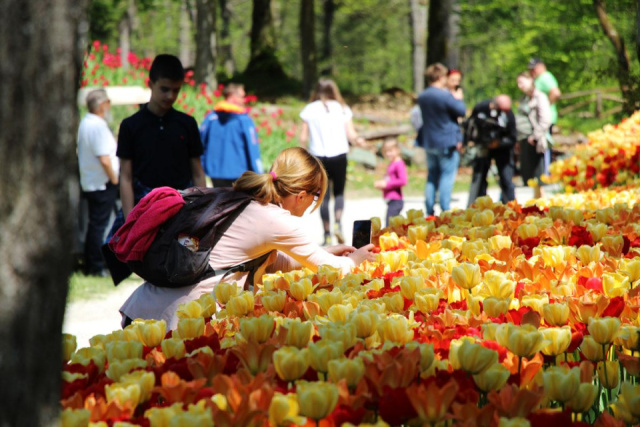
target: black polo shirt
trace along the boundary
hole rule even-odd
[[[192,181],[192,173],[190,163],[190,158],[198,158],[204,153],[197,124],[194,118],[184,113],[171,109],[162,117],[154,115],[145,105],[136,113],[122,121],[118,137],[117,157],[132,160],[132,170],[133,178],[148,187],[153,188],[167,186],[178,189],[188,188]]]

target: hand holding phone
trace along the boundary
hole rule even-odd
[[[360,248],[366,245],[371,243],[371,220],[358,220],[354,221],[352,237],[352,245],[356,248]]]

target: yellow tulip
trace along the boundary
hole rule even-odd
[[[600,223],[592,224],[591,223],[587,225],[587,229],[590,233],[595,243],[596,242],[600,242],[605,235],[607,234],[608,230],[608,226],[605,224]]]
[[[285,381],[293,381],[304,375],[309,367],[309,350],[305,349],[299,350],[297,347],[286,346],[276,350],[273,354],[273,362],[276,372],[281,379]]]
[[[619,235],[607,235],[603,236],[601,240],[603,247],[610,255],[615,256],[620,256],[624,245],[623,235],[617,234]]]
[[[480,212],[474,213],[472,220],[472,224],[477,227],[484,226],[489,226],[494,222],[495,216],[494,211],[486,209]]]
[[[404,313],[404,299],[400,293],[395,292],[390,294],[385,295],[380,299],[384,302],[387,312],[396,313]]]
[[[497,341],[496,334],[498,330],[501,326],[503,324],[493,323],[486,323],[482,325],[483,337],[482,337],[484,340]],[[508,335],[508,330],[507,333]]]
[[[142,368],[146,368],[147,364],[144,360],[138,359],[129,359],[125,360],[115,360],[109,363],[109,366],[105,373],[107,377],[115,381],[119,381],[122,376],[130,372],[135,369]]]
[[[618,386],[620,379],[620,367],[618,361],[600,361],[597,365],[597,371],[600,382],[602,386],[608,389],[612,389]]]
[[[472,343],[468,341],[464,341],[458,349],[457,354],[460,363],[461,369],[473,375],[476,375],[484,371],[492,365],[498,362],[498,353],[481,345],[482,344]]]
[[[558,328],[548,328],[540,329],[546,341],[551,341],[549,345],[542,349],[542,353],[548,356],[556,356],[566,351],[571,343],[572,334],[570,326],[565,326]]]
[[[568,304],[564,303],[553,303],[543,305],[542,310],[542,314],[545,321],[549,326],[561,326],[566,324],[568,320],[570,310]]]
[[[201,337],[204,333],[205,323],[204,318],[200,317],[201,318],[185,318],[178,321],[177,329],[174,331],[173,336],[184,340],[196,338]]]
[[[265,309],[270,312],[281,312],[284,308],[286,301],[286,292],[282,290],[272,291],[262,294],[261,298],[262,304]]]
[[[104,369],[106,360],[106,351],[99,347],[87,347],[78,349],[71,357],[70,363],[78,363],[87,366],[92,360],[98,368],[101,373]]]
[[[239,321],[240,327],[240,331],[243,337],[249,342],[263,343],[270,338],[275,327],[274,319],[270,316],[265,314],[259,317],[247,318],[241,318]]]
[[[389,341],[400,344],[405,344],[408,342],[413,340],[414,334],[410,326],[406,317],[398,315],[391,315],[386,318],[381,320],[378,327],[378,332],[382,341]]]
[[[573,412],[578,413],[582,413],[586,412],[590,409],[598,395],[598,388],[595,384],[589,383],[581,383],[575,395],[567,402],[567,406],[570,407]]]
[[[512,245],[512,241],[510,236],[497,235],[489,238],[488,240],[489,246],[492,251],[498,251],[502,249],[509,249]]]
[[[486,393],[499,390],[505,385],[511,374],[509,370],[503,365],[499,363],[494,363],[485,370],[473,376],[474,381],[478,388]]]
[[[399,280],[399,284],[401,291],[402,296],[407,299],[413,299],[415,292],[426,287],[425,283],[422,277],[418,276],[404,276]]]
[[[217,303],[215,295],[211,293],[207,293],[200,296],[196,301],[201,305],[202,309],[202,317],[209,319],[216,313],[217,307]]]
[[[180,304],[176,313],[179,319],[188,318],[196,318],[203,317],[203,308],[197,300],[193,300],[186,303]]]
[[[306,418],[299,416],[299,407],[296,394],[290,394],[284,395],[280,393],[275,393],[272,398],[269,408],[269,422],[276,427],[295,425],[302,425],[306,423]]]
[[[457,370],[462,369],[460,359],[458,356],[458,351],[464,342],[468,342],[473,343],[475,342],[473,337],[465,336],[460,337],[462,338],[453,339],[451,340],[449,350],[449,354],[448,361],[452,369]]]
[[[84,379],[88,378],[88,374],[76,373],[72,373],[68,371],[63,371],[62,373],[62,377],[63,381],[68,382],[72,382],[80,379]]]
[[[314,343],[308,345],[310,365],[316,371],[324,373],[328,372],[328,364],[331,360],[343,357],[344,351],[342,342],[336,342],[325,339],[322,339]]]
[[[211,397],[211,401],[216,404],[216,405],[219,409],[223,411],[227,411],[228,406],[228,402],[226,398],[223,394],[218,393]]]
[[[105,394],[107,403],[116,402],[119,406],[133,408],[137,407],[140,402],[140,386],[136,383],[123,384],[119,383],[113,383],[105,386]]]
[[[168,358],[172,358],[179,359],[185,356],[186,352],[185,344],[183,340],[179,338],[170,338],[168,339],[164,339],[161,343],[161,347],[164,355]]]
[[[77,409],[67,408],[62,411],[61,416],[61,427],[85,427],[89,425],[91,413],[88,409]]]
[[[525,239],[530,238],[537,237],[539,231],[536,225],[534,224],[529,224],[525,223],[518,226],[516,230],[519,236]]]
[[[411,244],[415,245],[417,241],[421,240],[422,241],[426,241],[428,233],[430,232],[429,226],[425,224],[426,225],[414,225],[409,227],[407,231],[407,237],[411,243]],[[430,223],[433,224],[433,222]]]
[[[379,241],[381,250],[384,251],[388,251],[390,247],[391,248],[393,247],[397,247],[399,242],[399,238],[395,232],[390,232],[392,233],[386,233],[380,236]]]
[[[568,209],[564,209],[563,214],[564,220],[568,222],[570,221],[574,223],[576,225],[581,225],[584,220],[584,213],[582,210],[576,209],[570,209],[566,208]]]
[[[355,388],[364,375],[365,367],[363,361],[360,357],[356,357],[353,359],[343,358],[330,360],[328,363],[328,376],[332,382],[336,383],[342,379],[346,380],[348,387]]]
[[[580,367],[575,367],[570,370],[564,367],[559,367],[553,366],[543,371],[543,378],[545,394],[552,400],[565,403],[575,396],[579,388],[580,382]]]
[[[215,285],[214,289],[214,293],[217,301],[221,304],[226,305],[230,299],[238,294],[239,288],[234,282],[234,284],[223,282]]]
[[[424,372],[430,369],[434,361],[435,357],[433,344],[421,343],[416,342],[418,341],[411,341],[405,345],[405,347],[412,350],[416,348],[419,349],[421,358],[420,359],[420,371]]]
[[[155,320],[145,320],[139,319],[134,321],[135,327],[139,339],[146,347],[155,347],[159,345],[165,337],[167,328],[166,321],[162,320],[159,321]]]
[[[505,274],[497,271],[490,270],[485,273],[483,280],[484,285],[481,289],[480,294],[493,297],[500,298],[510,299],[514,297],[515,287],[515,281],[509,280]]]
[[[607,296],[611,298],[625,295],[631,287],[630,284],[629,277],[623,274],[616,272],[612,273],[604,273],[602,277],[602,283],[604,291]]]
[[[374,334],[377,328],[380,317],[376,311],[368,309],[370,310],[358,310],[350,312],[348,316],[349,322],[355,325],[356,335],[359,338],[366,338]]]
[[[115,342],[106,343],[106,351],[107,361],[111,363],[116,360],[137,359],[142,359],[143,347],[142,343],[135,341],[117,341]]]
[[[520,301],[521,306],[525,307],[529,307],[541,315],[543,312],[543,306],[549,303],[549,296],[545,294],[533,294],[529,295],[523,295]]]
[[[245,291],[233,297],[227,302],[226,306],[227,314],[231,316],[240,317],[244,316],[254,310],[254,296],[252,292],[248,291]]]
[[[314,288],[311,279],[307,278],[303,278],[290,284],[290,289],[289,291],[292,297],[299,301],[304,301],[312,292]]]
[[[618,400],[624,400],[624,402],[628,407],[629,411],[633,417],[640,418],[640,385],[633,385],[627,382],[623,382],[620,389],[620,393],[618,396]]]
[[[322,339],[325,339],[342,343],[345,351],[349,349],[355,345],[357,341],[356,330],[356,326],[352,323],[341,324],[334,323],[319,327],[319,333]]]
[[[341,304],[343,301],[343,293],[339,288],[335,288],[330,291],[323,289],[315,293],[308,296],[307,298],[309,301],[317,303],[320,307],[322,313],[327,314],[330,307],[337,304]]]
[[[76,336],[71,334],[63,333],[62,337],[63,357],[63,361],[66,362],[70,360],[77,347],[77,341]]]
[[[155,375],[153,372],[149,372],[142,370],[138,370],[122,375],[119,380],[119,383],[124,384],[137,384],[140,389],[140,402],[142,403],[147,401],[151,396],[151,392],[155,385]]]
[[[620,328],[620,332],[613,342],[617,345],[621,346],[628,350],[635,351],[639,351],[640,328],[635,326],[624,326]]]
[[[342,269],[338,268],[328,265],[322,265],[318,267],[316,275],[318,279],[319,284],[323,285],[330,284],[334,283],[341,278],[342,274]]]
[[[287,331],[285,342],[287,346],[293,346],[301,349],[306,347],[309,343],[313,334],[313,326],[311,322],[302,322],[298,320],[291,320],[283,326],[287,329]]]
[[[483,300],[483,309],[486,314],[490,317],[498,317],[503,314],[507,313],[510,304],[510,300],[501,298],[488,297]]]
[[[185,426],[196,427],[204,427],[213,425],[213,420],[211,412],[179,412],[171,418],[168,427],[181,427]]]
[[[435,294],[428,289],[423,289],[423,290],[416,292],[414,296],[414,303],[419,311],[425,314],[428,314],[433,311],[437,309],[439,305],[439,301],[442,297],[442,293],[439,289]]]
[[[593,262],[599,262],[602,255],[599,246],[594,246],[582,245],[577,249],[576,254],[577,258],[580,260],[583,265],[588,265]]]
[[[479,265],[466,262],[453,268],[452,273],[452,278],[455,283],[459,286],[464,289],[471,289],[479,284],[482,280],[482,276]]]
[[[583,340],[580,346],[581,351],[588,360],[595,362],[600,361],[604,359],[604,351],[603,346],[595,341],[592,336],[588,335],[584,336]]]
[[[533,255],[538,256],[542,258],[546,267],[559,268],[564,266],[565,262],[565,252],[563,248],[559,246],[538,246],[533,249]]]
[[[545,340],[541,332],[531,325],[518,326],[507,324],[503,324],[496,330],[496,337],[497,341],[519,357],[530,357],[541,350],[545,347],[550,344],[548,340]]]
[[[350,312],[353,311],[353,307],[349,304],[335,304],[329,308],[328,313],[327,311],[327,316],[331,322],[345,322],[347,319]]]
[[[339,395],[337,387],[333,384],[325,382],[312,382],[300,381],[296,383],[296,389],[300,410],[300,414],[317,421],[325,418],[333,412],[337,404]]]
[[[510,418],[500,417],[498,425],[498,427],[530,427],[530,423],[526,418],[518,417]]]
[[[628,276],[631,283],[634,283],[640,280],[640,259],[636,259],[629,260],[623,260],[621,270],[624,274]]]
[[[597,343],[605,345],[611,343],[620,329],[620,319],[615,317],[593,318],[593,317],[589,319],[588,326],[588,330],[590,334]]]

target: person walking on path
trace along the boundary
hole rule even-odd
[[[116,155],[116,142],[106,120],[110,117],[110,101],[104,89],[97,89],[88,93],[86,100],[88,112],[80,122],[77,139],[77,149],[81,188],[83,197],[87,200],[89,215],[84,247],[84,266],[86,275],[106,276],[105,263],[100,250],[111,215],[116,209],[116,201],[118,193],[119,175],[119,161]]]
[[[534,198],[542,198],[542,188],[540,178],[544,171],[544,153],[548,148],[549,128],[551,124],[551,110],[547,96],[535,87],[533,79],[529,73],[521,73],[517,78],[518,88],[524,93],[524,97],[520,100],[516,115],[517,138],[520,150],[519,159],[521,176],[525,185],[531,185],[534,189]]]
[[[515,199],[515,187],[513,183],[513,178],[515,167],[513,156],[513,149],[517,138],[515,117],[511,109],[512,103],[511,98],[505,94],[501,94],[492,99],[479,102],[474,107],[468,122],[467,139],[472,140],[477,148],[477,153],[473,163],[473,172],[468,201],[468,207],[479,197],[487,195],[487,175],[494,159],[498,172],[501,191],[501,202],[506,203]]]
[[[299,116],[303,121],[300,137],[300,143],[302,147],[308,147],[309,151],[321,161],[327,173],[334,198],[334,223],[333,234],[339,243],[344,243],[341,221],[344,205],[344,191],[346,182],[347,166],[347,154],[349,150],[349,143],[362,147],[367,147],[364,138],[358,136],[352,121],[353,113],[344,101],[336,83],[332,80],[323,78],[318,83],[309,104],[305,106]],[[329,196],[323,200],[320,211],[324,229],[324,237],[325,245],[331,244],[331,227],[329,209]]]
[[[549,101],[551,113],[551,124],[549,130],[551,136],[553,133],[553,128],[556,124],[558,119],[557,102],[561,94],[557,79],[551,72],[547,70],[546,64],[539,58],[532,58],[529,62],[528,67],[533,78],[536,88],[547,95]],[[544,165],[545,163],[545,174],[549,174],[549,167],[551,160],[551,147],[549,147],[545,152]]]
[[[149,71],[149,87],[151,91],[151,99],[137,113],[123,120],[120,127],[117,154],[120,159],[121,167],[120,191],[122,206],[110,233],[109,238],[116,232],[135,205],[154,188],[166,186],[180,190],[195,186],[206,187],[206,181],[200,158],[203,152],[198,126],[194,118],[173,108],[184,81],[185,72],[179,59],[173,55],[159,54],[154,60]]]
[[[381,149],[384,157],[389,163],[384,179],[375,182],[374,187],[383,191],[383,198],[387,204],[386,225],[389,226],[389,221],[391,217],[400,215],[404,205],[402,189],[408,182],[407,168],[401,156],[401,151],[397,140],[393,138],[389,138],[384,141]]]
[[[202,162],[205,173],[211,178],[214,187],[231,187],[234,181],[240,177],[245,171],[263,172],[263,167],[260,155],[259,141],[254,123],[247,113],[245,106],[245,91],[243,85],[230,83],[223,90],[224,100],[216,104],[213,111],[205,117],[200,129],[201,138],[204,145],[204,153],[202,157]]]
[[[462,147],[458,118],[466,115],[466,108],[463,99],[462,89],[458,88],[453,94],[447,89],[447,68],[439,63],[429,65],[425,73],[430,86],[418,96],[418,103],[421,109],[423,121],[422,136],[424,146],[426,150],[428,171],[425,192],[427,214],[433,216],[436,196],[436,192],[439,192],[440,207],[444,211],[449,210],[452,191],[460,160],[459,151]]]

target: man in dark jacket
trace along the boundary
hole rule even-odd
[[[511,109],[511,100],[509,96],[502,94],[492,99],[480,102],[475,106],[469,119],[465,139],[473,142],[477,149],[477,154],[473,164],[473,176],[470,191],[468,205],[472,204],[477,197],[486,195],[487,189],[487,175],[491,165],[491,161],[495,160],[499,176],[499,181],[502,192],[501,201],[505,203],[515,199],[515,188],[512,180],[515,168],[513,156],[513,148],[517,138],[515,117]]]
[[[246,171],[263,172],[258,139],[256,129],[244,106],[245,91],[242,85],[231,83],[223,89],[224,100],[216,104],[213,111],[206,116],[201,126],[200,132],[204,147],[204,153],[202,157],[202,164],[205,172],[212,180],[214,187],[229,187]]]

